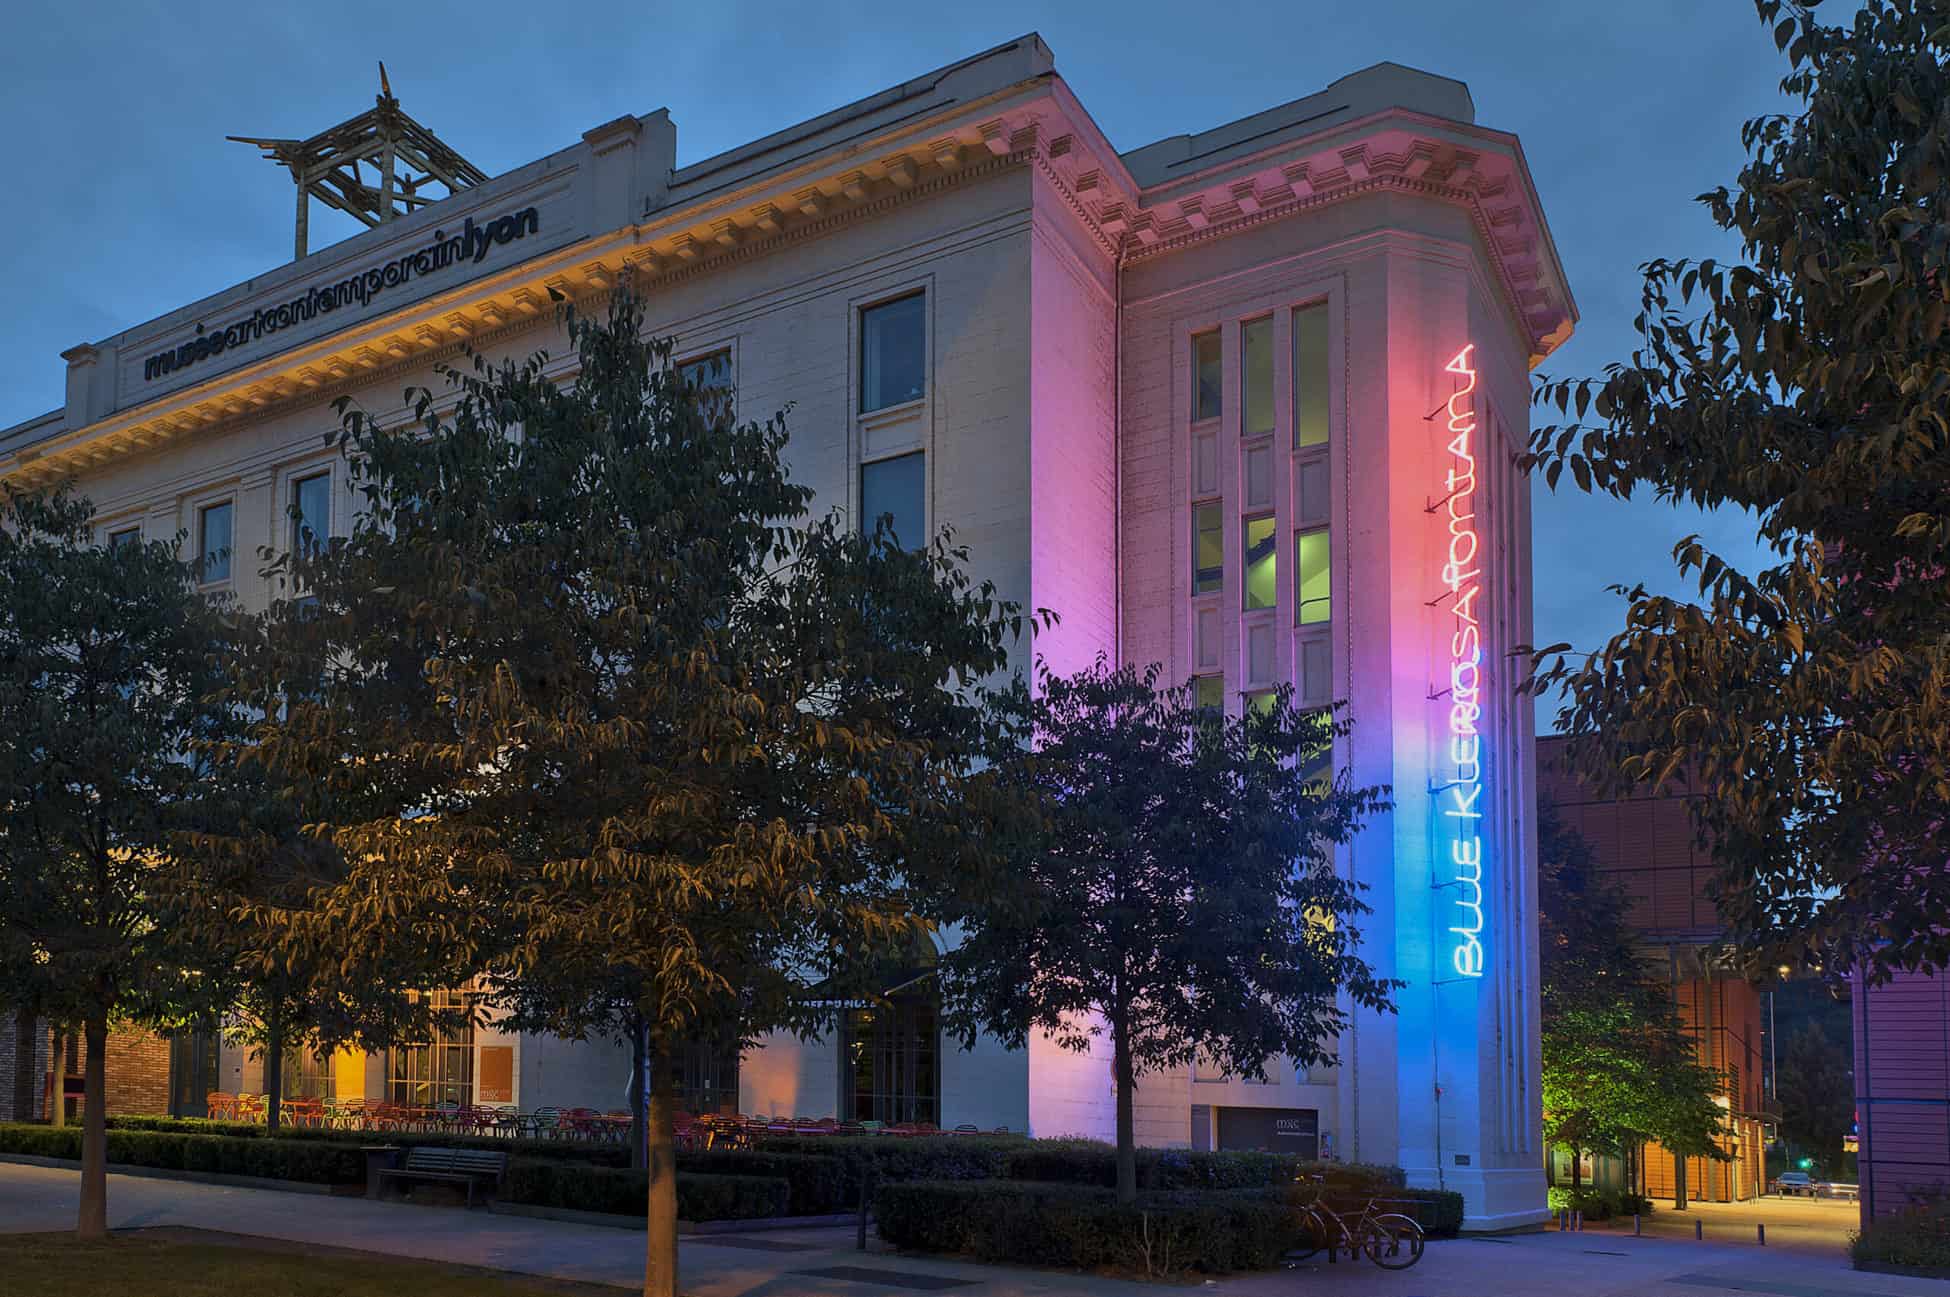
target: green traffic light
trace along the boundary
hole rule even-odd
[[[1810,1169],[1813,1165],[1812,1158],[1805,1157],[1799,1160],[1799,1167],[1804,1170]]]

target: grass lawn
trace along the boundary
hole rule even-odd
[[[333,1249],[287,1247],[278,1241],[174,1230],[119,1235],[102,1244],[81,1244],[70,1234],[0,1235],[0,1291],[11,1297],[95,1297],[102,1294],[139,1294],[146,1297],[360,1297],[370,1294],[408,1294],[412,1297],[558,1297],[568,1294],[616,1296],[624,1289],[505,1275],[498,1272]]]

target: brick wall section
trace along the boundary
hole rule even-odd
[[[169,1110],[170,1054],[169,1043],[159,1035],[139,1028],[111,1030],[106,1045],[105,1070],[107,1110],[110,1115],[166,1114]]]
[[[19,1053],[18,1019],[14,1013],[0,1013],[0,1121],[34,1120],[45,1114],[44,1099],[50,1042],[45,1030],[36,1031],[30,1036],[27,1047],[32,1053],[30,1092],[24,1104],[19,1101],[15,1084]]]

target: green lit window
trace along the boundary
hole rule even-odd
[[[1274,518],[1270,515],[1246,519],[1244,525],[1245,587],[1244,608],[1248,610],[1274,608],[1277,601],[1277,561]]]
[[[1299,448],[1327,443],[1329,419],[1327,310],[1324,303],[1297,309],[1294,314],[1295,443]]]
[[[1333,754],[1331,733],[1328,728],[1331,718],[1327,708],[1308,710],[1305,719],[1318,723],[1321,741],[1309,751],[1303,752],[1300,759],[1300,768],[1309,791],[1324,794],[1331,786],[1333,778],[1332,762]]]
[[[1249,714],[1262,717],[1272,714],[1275,709],[1277,694],[1270,690],[1247,694],[1245,700],[1246,709]]]
[[[1274,428],[1274,408],[1273,321],[1270,317],[1243,324],[1241,332],[1242,435],[1248,437],[1271,433]]]
[[[1331,612],[1330,591],[1331,581],[1329,532],[1325,528],[1299,532],[1296,537],[1296,599],[1298,624],[1309,624],[1329,621]]]
[[[1224,681],[1222,675],[1204,675],[1194,677],[1194,704],[1202,712],[1218,712],[1224,709]]]
[[[1223,578],[1223,521],[1221,505],[1217,502],[1194,506],[1194,566],[1193,591],[1194,595],[1215,593],[1221,590]]]
[[[1220,333],[1214,331],[1193,338],[1193,418],[1198,421],[1221,416],[1223,403],[1223,371]]]

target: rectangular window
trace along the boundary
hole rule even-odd
[[[1224,680],[1222,675],[1203,675],[1194,677],[1194,704],[1200,712],[1218,713],[1223,711],[1225,699]]]
[[[1223,581],[1223,516],[1221,503],[1213,502],[1194,506],[1193,530],[1194,564],[1193,594],[1200,595],[1220,592]]]
[[[471,1022],[452,1030],[434,1030],[429,1040],[399,1045],[387,1051],[387,1097],[390,1102],[409,1106],[432,1107],[445,1102],[467,1107],[475,1103],[475,1033]],[[456,993],[438,992],[433,999],[434,1009],[462,1008],[466,1000]]]
[[[126,546],[139,544],[141,539],[140,527],[128,527],[113,531],[108,535],[108,547],[112,549],[118,549]]]
[[[1294,374],[1295,443],[1299,448],[1325,444],[1328,439],[1329,409],[1329,377],[1327,307],[1323,303],[1297,309],[1294,314]]]
[[[330,535],[330,492],[331,476],[329,471],[293,481],[291,492],[291,531],[289,545],[292,553],[309,557],[315,555],[326,543]]]
[[[707,419],[715,424],[730,418],[735,390],[735,375],[731,350],[722,349],[678,364],[678,373],[688,387],[697,393],[699,406]]]
[[[1329,531],[1325,528],[1299,532],[1296,537],[1296,599],[1298,624],[1309,624],[1329,621],[1331,612],[1330,595],[1331,576]]]
[[[231,501],[204,507],[200,510],[198,535],[199,580],[210,583],[228,580],[231,574],[231,559],[234,507]]]
[[[1308,790],[1322,796],[1330,789],[1333,779],[1332,761],[1333,757],[1332,735],[1330,730],[1331,714],[1325,707],[1308,711],[1308,718],[1318,723],[1321,742],[1300,756],[1300,769]]]
[[[847,1010],[840,1020],[840,1120],[889,1124],[939,1122],[939,1031],[936,1002],[932,995],[896,995],[880,1008]]]
[[[1193,420],[1215,419],[1221,415],[1223,403],[1223,373],[1221,343],[1221,335],[1215,331],[1193,337]]]
[[[1264,716],[1271,714],[1276,707],[1277,697],[1275,691],[1267,690],[1247,694],[1245,700],[1245,707],[1247,712],[1253,715]]]
[[[918,452],[863,464],[861,471],[861,491],[863,531],[870,536],[883,516],[890,517],[893,534],[899,543],[910,549],[923,547],[928,541],[925,502],[925,452]]]
[[[861,413],[868,413],[921,398],[925,393],[926,369],[925,294],[916,294],[861,311]]]
[[[1277,550],[1274,518],[1269,515],[1245,519],[1243,524],[1245,581],[1244,608],[1248,610],[1274,608],[1277,600]]]
[[[1273,320],[1269,317],[1244,324],[1241,331],[1242,436],[1249,437],[1271,433],[1274,428]]]
[[[284,1052],[281,1080],[285,1099],[331,1099],[336,1097],[336,1076],[331,1053],[321,1054],[302,1048],[291,1048]]]

